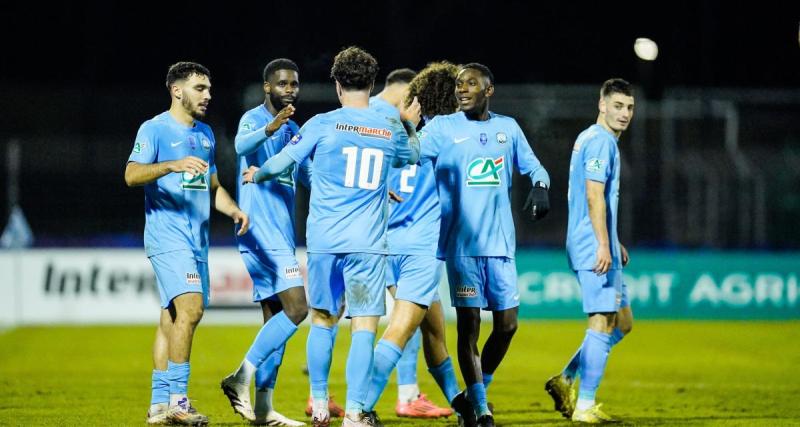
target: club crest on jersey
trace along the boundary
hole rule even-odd
[[[199,274],[197,273],[186,273],[186,284],[191,285],[200,285],[201,283],[201,279]]]
[[[390,130],[382,128],[374,128],[365,126],[348,124],[349,123],[336,123],[335,128],[337,131],[357,133],[359,136],[377,138],[388,140],[392,138],[392,133]]]
[[[202,148],[206,151],[210,151],[211,145],[210,141],[206,138],[204,136],[201,140],[201,144]]]
[[[456,297],[463,298],[471,298],[477,296],[477,288],[474,286],[464,285],[460,285],[456,287]]]
[[[498,132],[496,135],[497,142],[501,144],[505,144],[507,141],[507,135],[503,132]]]
[[[483,145],[487,144],[488,140],[488,137],[486,133],[481,133],[479,139],[481,144]]]
[[[475,159],[468,165],[467,172],[467,186],[498,186],[502,183],[500,173],[504,166],[504,156],[494,159],[490,157],[480,157]]]

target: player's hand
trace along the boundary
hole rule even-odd
[[[258,167],[254,166],[250,166],[247,170],[242,173],[242,178],[243,176],[242,183],[243,185],[251,183],[255,183],[254,180],[254,176],[259,169]]]
[[[594,272],[598,274],[603,274],[607,273],[610,268],[612,261],[609,246],[601,244],[598,247],[596,255],[596,263],[593,269]]]
[[[621,257],[622,265],[626,267],[630,260],[628,252],[624,245],[620,244],[621,252]]]
[[[208,163],[200,158],[193,156],[188,156],[181,159],[168,162],[168,167],[171,172],[187,172],[195,176],[204,175],[208,170]]]
[[[279,111],[272,121],[267,125],[265,131],[268,136],[272,135],[280,129],[280,127],[287,123],[289,119],[293,115],[295,111],[295,107],[290,104]]]
[[[406,106],[404,102],[401,106],[400,113],[401,120],[410,121],[416,128],[421,120],[421,107],[417,98],[418,97],[414,97],[410,105]]]
[[[530,219],[536,221],[546,216],[549,211],[550,206],[549,203],[549,192],[542,182],[537,182],[531,190],[522,209],[527,215],[530,211]]]
[[[389,190],[388,193],[390,200],[392,200],[398,203],[400,203],[404,201],[404,199],[392,190]]]
[[[248,231],[249,227],[249,218],[247,214],[240,210],[236,210],[231,216],[235,224],[240,224],[239,229],[237,233],[238,236],[242,236]]]

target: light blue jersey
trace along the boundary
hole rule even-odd
[[[389,172],[387,180],[389,189],[398,193],[404,200],[402,203],[390,202],[390,213],[388,231],[389,253],[393,255],[435,255],[438,241],[441,214],[432,164],[427,163],[423,165],[408,165],[402,168],[392,168]],[[400,120],[400,112],[395,106],[380,98],[375,96],[370,98],[370,108],[395,119]]]
[[[387,101],[380,97],[376,95],[369,98],[369,108],[374,110],[382,114],[386,117],[390,117],[400,121],[400,111],[393,105]]]
[[[437,184],[441,214],[441,224],[437,256],[443,258],[462,256],[515,257],[515,229],[511,212],[510,193],[512,182],[512,169],[517,168],[521,174],[529,176],[532,182],[542,181],[549,186],[549,176],[533,152],[521,129],[513,118],[491,113],[486,121],[469,120],[463,112],[436,117],[424,127],[420,134],[422,164],[432,161]]]
[[[294,221],[295,217],[295,189],[299,168],[293,166],[282,175],[274,179],[255,185],[238,186],[238,204],[243,211],[248,213],[251,222],[248,233],[238,237],[239,251],[252,251],[265,249],[294,251],[295,247]],[[266,160],[280,152],[299,131],[297,124],[291,120],[268,138],[265,133],[265,126],[275,118],[263,104],[246,112],[241,118],[236,138],[236,149],[239,154],[237,177],[251,166],[260,167]]]
[[[314,166],[309,216],[307,223],[307,245],[309,253],[364,253],[387,254],[386,232],[388,221],[386,177],[392,165],[401,165],[416,157],[400,122],[390,121],[382,114],[370,109],[343,107],[336,110],[315,116],[306,123],[283,151],[298,165],[313,154]]]
[[[187,156],[195,156],[209,163],[207,174],[194,176],[187,172],[181,173],[169,173],[153,182],[144,185],[146,222],[144,237],[146,253],[149,257],[167,252],[182,250],[191,250],[197,259],[206,263],[209,243],[210,184],[212,175],[217,173],[214,157],[215,139],[209,126],[196,120],[192,126],[184,125],[176,121],[167,111],[145,122],[139,129],[129,161],[145,164],[157,163],[181,159]]]
[[[611,269],[622,269],[620,246],[617,233],[618,208],[620,169],[620,159],[616,137],[600,125],[595,124],[583,131],[576,140],[571,157],[568,198],[569,214],[566,244],[570,266],[574,270],[592,270],[596,263],[596,254],[598,243],[592,227],[586,195],[586,179],[605,183],[606,218],[612,259]]]

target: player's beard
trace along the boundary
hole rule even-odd
[[[197,119],[201,119],[205,117],[205,113],[200,111],[196,106],[192,105],[192,102],[186,97],[181,98],[181,104],[184,109],[189,113],[192,118]]]
[[[280,110],[291,104],[292,104],[296,103],[297,99],[296,95],[291,102],[285,104],[283,98],[279,96],[272,93],[270,93],[270,102],[275,109],[276,107],[276,110]]]

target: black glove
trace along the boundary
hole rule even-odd
[[[529,194],[523,207],[523,211],[527,214],[530,209],[530,218],[534,221],[538,220],[546,216],[549,211],[549,196],[548,189],[545,184],[539,181],[535,183]]]

